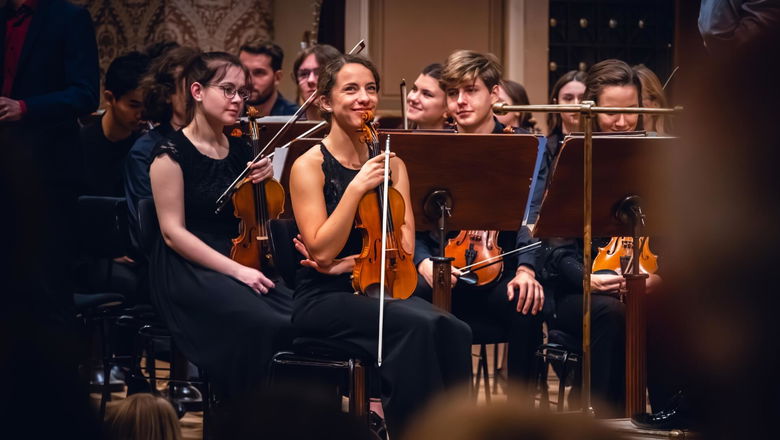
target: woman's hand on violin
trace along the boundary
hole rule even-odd
[[[602,274],[591,274],[591,289],[595,291],[610,292],[620,292],[625,291],[625,280],[622,275]]]
[[[350,185],[354,185],[357,190],[362,194],[374,189],[384,181],[384,163],[385,155],[382,154],[370,159],[363,165],[358,173],[350,183]],[[391,152],[390,157],[395,157],[395,153]]]
[[[254,163],[250,162],[247,164],[250,169],[249,179],[255,184],[260,182],[273,176],[273,168],[271,160],[268,158],[264,158]]]
[[[431,287],[433,286],[433,261],[427,258],[420,262],[417,269],[419,274],[423,277],[427,284]],[[454,287],[457,282],[461,272],[460,270],[454,267],[451,267],[451,285]]]
[[[304,256],[304,260],[299,261],[302,266],[310,267],[321,273],[331,275],[337,275],[350,272],[354,269],[356,255],[352,255],[341,259],[334,259],[330,265],[326,266],[322,266],[312,259],[310,257],[308,250],[303,242],[300,233],[293,240],[295,249]]]
[[[274,283],[261,272],[256,269],[241,265],[240,266],[233,275],[233,277],[252,288],[256,293],[267,294],[270,288],[275,287]]]
[[[516,309],[518,313],[535,315],[542,310],[544,302],[544,295],[543,288],[540,283],[536,280],[534,272],[529,268],[522,266],[517,270],[516,276],[507,284],[507,296],[509,301],[513,301],[517,295],[517,304]]]

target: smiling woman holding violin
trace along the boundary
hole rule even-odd
[[[229,258],[232,238],[238,235],[238,221],[233,215],[232,206],[215,215],[215,203],[221,192],[243,169],[251,158],[249,145],[236,138],[227,138],[223,133],[224,127],[234,123],[248,94],[246,88],[248,73],[235,56],[217,51],[198,56],[185,68],[187,125],[154,148],[150,176],[153,196],[162,236],[150,254],[150,280],[153,301],[171,332],[177,345],[188,359],[207,370],[210,379],[222,396],[231,399],[242,397],[264,384],[271,355],[291,342],[290,310],[292,300],[257,269],[245,266]],[[252,165],[250,179],[256,183],[268,178],[272,172],[269,160],[264,160]]]
[[[356,258],[363,250],[360,230],[354,227],[359,209],[361,227],[374,229],[364,233],[381,237],[381,227],[369,223],[362,210],[366,197],[376,198],[376,188],[384,183],[384,155],[371,156],[364,136],[366,113],[374,111],[378,102],[379,76],[372,62],[360,57],[345,54],[323,68],[318,81],[319,104],[324,116],[331,124],[330,131],[323,141],[302,155],[293,165],[290,180],[291,199],[298,227],[310,259],[297,273],[293,309],[293,324],[296,330],[306,335],[344,340],[363,347],[368,353],[377,353],[378,338],[379,299],[354,290],[351,278]],[[467,381],[469,376],[471,333],[466,323],[418,298],[387,301],[385,305],[383,362],[378,369],[382,385],[382,397],[388,429],[392,438],[398,438],[412,415],[435,393],[448,386]],[[414,252],[414,219],[409,202],[409,183],[404,163],[391,153],[389,161],[391,180],[389,185],[402,205],[392,205],[393,214],[403,216],[395,219],[393,234],[397,252]]]

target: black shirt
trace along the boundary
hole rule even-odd
[[[81,178],[81,194],[101,196],[124,197],[124,162],[127,154],[141,133],[135,132],[125,139],[113,143],[105,137],[101,123],[102,118],[97,120],[92,124],[82,128],[80,134],[83,154],[84,172]]]
[[[293,115],[298,110],[299,106],[292,102],[284,98],[280,92],[270,112],[270,116]]]

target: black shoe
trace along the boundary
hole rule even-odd
[[[387,440],[388,436],[387,434],[387,430],[384,419],[379,416],[376,412],[370,410],[369,417],[369,428],[372,434],[374,434],[375,438],[381,440]]]
[[[660,430],[687,429],[691,427],[691,422],[689,409],[685,398],[683,392],[679,392],[671,399],[668,408],[652,414],[646,413],[635,414],[630,421],[639,428]]]
[[[204,406],[203,396],[198,388],[189,383],[171,383],[163,392],[163,397],[167,398],[175,407],[179,406],[185,411],[202,411]]]

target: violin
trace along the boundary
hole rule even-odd
[[[386,195],[382,185],[365,194],[359,202],[354,226],[362,232],[362,249],[355,262],[352,277],[352,285],[355,290],[371,296],[378,296],[382,282],[382,269],[381,264],[383,237],[385,245],[385,264],[384,283],[385,289],[393,298],[406,299],[413,293],[417,285],[417,274],[412,255],[403,249],[402,242],[402,229],[406,207],[403,197],[395,188],[388,186]],[[373,125],[373,112],[363,113],[362,139],[368,147],[370,158],[376,157],[380,152],[377,132]],[[387,213],[386,230],[382,228],[385,195],[387,198]]]
[[[634,241],[632,237],[613,237],[605,247],[600,247],[597,255],[593,262],[593,272],[604,271],[610,271],[621,274],[626,274],[630,269],[635,253]],[[652,274],[656,272],[658,268],[657,261],[657,255],[651,252],[649,246],[649,237],[640,237],[638,246],[639,252],[639,268],[641,273],[648,274]]]
[[[462,280],[470,285],[483,286],[491,283],[501,276],[503,269],[502,261],[497,259],[502,255],[502,250],[497,243],[499,231],[477,230],[463,230],[454,238],[449,240],[445,248],[445,256],[454,258],[452,265],[456,268],[471,267],[470,276],[461,276]]]
[[[230,258],[243,265],[260,270],[272,266],[270,243],[268,228],[268,220],[278,218],[283,211],[285,196],[284,189],[278,181],[272,178],[255,184],[247,177],[241,182],[232,196],[235,217],[240,218],[239,236],[232,240],[233,245],[231,249]],[[255,156],[260,153],[259,136],[259,127],[256,119],[260,116],[258,110],[253,107],[248,107],[250,139]]]

